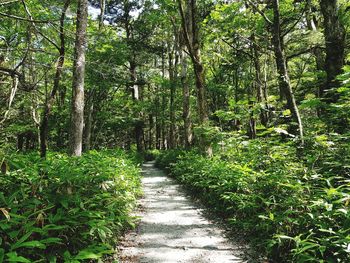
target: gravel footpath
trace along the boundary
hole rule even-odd
[[[243,251],[240,246],[234,244],[226,238],[223,230],[213,222],[211,222],[202,215],[202,209],[197,207],[186,195],[178,184],[172,179],[168,177],[160,170],[154,167],[154,163],[150,162],[143,165],[143,179],[144,197],[141,201],[142,212],[141,209],[138,214],[142,218],[136,230],[127,234],[118,249],[120,261],[124,263],[131,263],[135,262],[148,263],[167,262],[165,263],[180,262],[194,262],[198,263],[211,262],[223,263],[228,262],[247,262],[243,260]]]

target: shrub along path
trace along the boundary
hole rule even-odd
[[[143,167],[143,175],[144,199],[140,202],[144,211],[139,213],[142,218],[137,230],[128,234],[119,249],[121,262],[147,262],[151,263],[162,262],[216,262],[220,263],[231,262],[244,262],[241,248],[224,237],[224,231],[219,228],[216,224],[207,220],[202,214],[202,210],[195,205],[181,190],[174,180],[168,177],[160,170],[154,167],[154,163],[146,163]]]

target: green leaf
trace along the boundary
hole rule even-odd
[[[78,259],[82,260],[87,259],[99,259],[101,256],[92,252],[92,251],[87,250],[83,250],[79,252],[77,256],[74,257],[74,259]]]
[[[30,263],[31,261],[21,256],[18,256],[16,252],[10,252],[6,254],[7,258],[7,261],[10,262],[15,262]]]
[[[28,232],[21,237],[16,243],[11,246],[11,250],[14,250],[20,247],[23,242],[25,241],[32,235],[33,231],[30,231]]]
[[[29,242],[25,242],[16,246],[16,248],[24,247],[33,248],[45,249],[47,247],[44,244],[39,241],[27,241]]]
[[[53,256],[50,256],[49,258],[49,262],[52,263],[56,263],[57,261],[57,257]]]
[[[4,253],[5,253],[4,249],[0,248],[0,263],[2,263],[4,259]]]
[[[62,239],[61,238],[57,238],[51,237],[53,238],[48,238],[40,241],[41,243],[46,244],[62,244],[61,240],[62,242]]]

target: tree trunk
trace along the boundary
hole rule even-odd
[[[306,10],[306,15],[305,15],[307,26],[310,31],[316,32],[318,29],[318,24],[315,16],[312,12],[313,7],[312,6],[312,0],[307,0],[307,3],[308,7]],[[311,53],[315,56],[316,64],[316,69],[320,71],[325,69],[325,60],[322,53],[323,53],[321,48],[320,47],[316,47],[312,49]]]
[[[153,149],[153,133],[154,123],[153,114],[149,114],[149,124],[148,141],[148,149]]]
[[[156,126],[156,139],[155,137],[156,143],[156,149],[160,150],[161,148],[161,122],[160,105],[160,97],[159,88],[157,85],[156,89],[156,93],[155,104],[156,111],[155,114],[156,114],[155,118]]]
[[[60,21],[60,42],[59,59],[56,67],[56,71],[54,81],[53,88],[51,92],[50,97],[46,100],[44,112],[42,117],[42,121],[40,125],[40,154],[42,158],[46,158],[47,146],[47,139],[49,127],[49,120],[50,114],[54,101],[56,94],[59,89],[59,85],[63,69],[65,58],[65,41],[64,24],[67,10],[70,4],[70,0],[66,0],[61,14]]]
[[[336,102],[338,98],[332,89],[333,89],[339,86],[339,82],[336,80],[336,76],[342,73],[342,69],[344,65],[345,45],[345,37],[346,35],[345,30],[339,18],[339,7],[338,0],[320,0],[321,11],[324,19],[324,31],[326,47],[326,61],[325,68],[327,75],[327,80],[324,88],[320,89],[320,95],[325,98],[325,102],[329,103]]]
[[[144,134],[143,127],[142,112],[139,112],[137,118],[134,128],[135,139],[137,148],[137,151],[142,152],[144,149]],[[133,59],[130,63],[130,77],[131,83],[132,97],[135,103],[139,103],[137,102],[140,101],[140,91],[139,87],[136,83],[137,79],[136,68],[136,64]]]
[[[86,123],[84,128],[85,132],[85,137],[84,135],[85,141],[84,149],[87,153],[91,148],[91,141],[93,117],[93,113],[94,107],[92,95],[93,92],[90,92],[89,101],[86,111],[87,112],[86,117]]]
[[[273,30],[272,35],[272,40],[274,48],[274,52],[275,56],[277,69],[279,76],[279,85],[281,92],[285,97],[287,101],[287,106],[291,113],[294,121],[297,123],[297,127],[293,127],[293,130],[298,130],[299,135],[302,146],[304,142],[303,133],[303,128],[301,118],[292,89],[291,85],[288,71],[287,64],[284,52],[284,42],[283,38],[281,34],[280,23],[280,17],[279,0],[272,0],[274,17],[272,28]]]
[[[166,127],[165,116],[166,116],[165,111],[166,113],[167,97],[165,91],[165,90],[162,91],[161,110],[161,149],[166,150],[168,146],[166,136],[167,138],[166,129],[167,131]],[[165,76],[165,60],[164,53],[162,53],[162,77],[164,80]]]
[[[197,19],[198,16],[197,11],[197,5],[196,0],[187,0],[187,15],[186,17],[182,5],[182,0],[178,0],[179,8],[180,13],[182,21],[182,27],[184,32],[185,42],[191,57],[195,75],[195,81],[197,92],[197,103],[199,119],[199,125],[203,126],[207,126],[209,122],[208,111],[206,97],[205,76],[205,72],[201,57],[200,47],[200,43],[199,26]],[[205,154],[212,157],[212,149],[210,141],[202,134],[199,139],[200,146]]]
[[[85,51],[87,43],[87,38],[86,34],[88,14],[88,0],[78,0],[77,18],[76,33],[76,37],[74,55],[73,80],[73,88],[71,122],[71,133],[70,142],[71,152],[70,150],[72,156],[81,156],[82,152],[83,129],[84,123],[84,88],[85,66]]]
[[[261,79],[261,71],[260,56],[257,44],[255,43],[256,39],[254,34],[253,33],[251,38],[252,40],[253,56],[255,71],[255,83],[257,95],[257,100],[260,105],[261,108],[260,119],[261,122],[266,128],[268,124],[268,108],[267,103],[264,97],[264,90],[263,83]]]
[[[183,89],[183,110],[184,132],[184,145],[187,150],[192,144],[192,126],[191,120],[190,99],[190,88],[188,83],[187,74],[187,69],[188,67],[186,58],[183,51],[180,51],[181,69],[181,81]]]
[[[99,30],[101,30],[104,24],[105,9],[106,7],[106,0],[100,0],[100,13],[99,26]]]
[[[174,63],[174,57],[175,49],[170,47],[172,46],[168,42],[168,69],[169,73],[170,91],[170,96],[169,117],[170,122],[169,137],[169,148],[171,149],[175,148],[175,109],[174,105],[175,99],[175,84],[176,86],[175,79],[175,69],[176,65]]]

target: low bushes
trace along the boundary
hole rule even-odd
[[[134,218],[129,215],[135,204],[135,200],[140,193],[140,186],[139,169],[129,156],[120,151],[107,151],[99,152],[93,151],[80,158],[74,158],[61,154],[51,153],[46,161],[41,160],[36,154],[20,155],[16,154],[8,158],[10,169],[6,174],[0,175],[0,261],[13,262],[77,262],[94,259],[99,259],[105,255],[113,253],[113,247],[119,234],[128,226],[133,225]]]
[[[350,187],[348,179],[337,175],[329,176],[329,169],[327,174],[320,174],[317,165],[307,166],[309,157],[306,153],[305,162],[296,158],[295,148],[286,144],[279,145],[271,143],[262,143],[258,141],[235,142],[234,147],[229,147],[213,158],[209,159],[194,152],[165,152],[158,162],[169,169],[170,174],[188,187],[205,202],[226,218],[228,223],[235,229],[242,230],[252,242],[274,262],[350,262],[350,218],[348,212],[348,206],[350,202]]]

